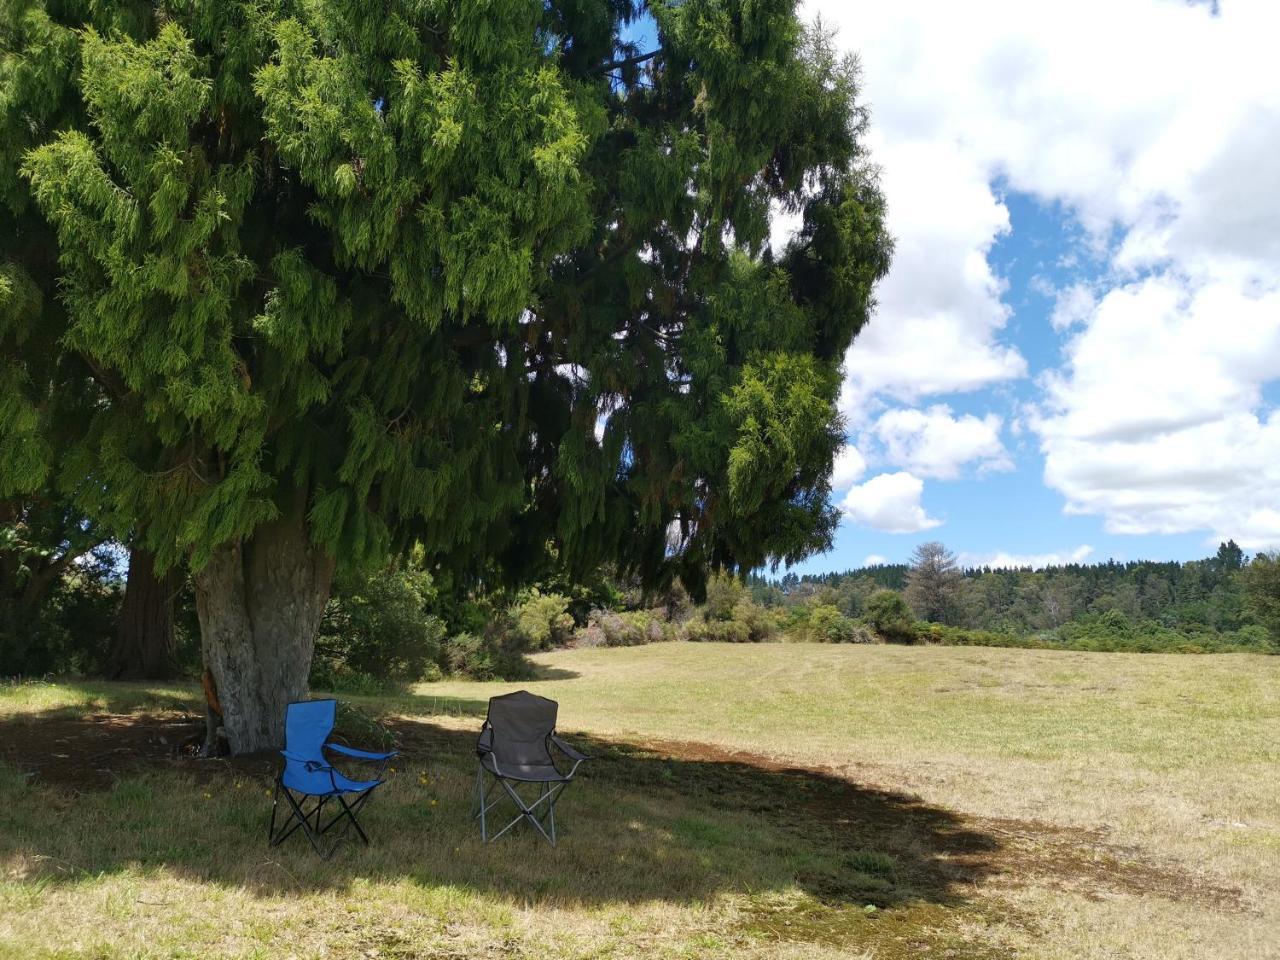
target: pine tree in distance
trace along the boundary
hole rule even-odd
[[[579,571],[609,559],[654,585],[679,575],[697,589],[707,570],[798,559],[828,545],[835,523],[827,480],[842,433],[835,405],[842,355],[867,318],[890,253],[880,192],[863,153],[856,66],[798,18],[792,0],[494,0],[483,5],[462,0],[9,0],[0,14],[0,338],[10,359],[0,374],[1,442],[0,494],[46,481],[54,463],[83,512],[111,529],[139,531],[161,567],[188,563],[196,586],[204,655],[216,681],[233,751],[263,750],[280,742],[284,703],[304,695],[314,638],[336,564],[366,563],[411,540],[460,574],[532,575],[550,554]],[[36,379],[50,346],[97,398],[74,433],[43,431]],[[771,220],[781,212],[798,214],[802,225],[782,250],[770,249]],[[652,50],[624,42],[626,26],[643,13],[657,24]]]

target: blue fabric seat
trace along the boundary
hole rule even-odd
[[[321,848],[320,837],[342,820],[348,829],[353,827],[366,846],[369,841],[356,816],[375,788],[383,783],[386,765],[398,753],[365,751],[328,741],[336,720],[336,700],[329,699],[296,702],[288,705],[286,713],[286,743],[283,751],[284,765],[277,779],[269,830],[269,843],[276,846],[301,827],[316,852],[325,857],[331,856],[341,836],[327,852]],[[336,769],[326,755],[326,751],[359,761],[380,764],[374,779],[357,780]],[[278,806],[282,796],[292,811],[277,830],[276,823]],[[323,818],[324,806],[333,799],[341,809],[326,823]],[[347,794],[357,795],[349,804]],[[308,800],[315,800],[308,810]]]

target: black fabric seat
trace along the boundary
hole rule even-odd
[[[568,782],[568,777],[553,765],[525,764],[505,764],[500,767],[492,754],[481,755],[480,762],[484,769],[495,776],[523,782]]]
[[[590,758],[555,735],[558,703],[522,690],[508,695],[491,698],[487,716],[477,742],[476,818],[480,820],[482,837],[486,842],[500,837],[522,821],[528,822],[554,846],[556,842],[555,805],[564,788],[572,781],[580,764]],[[490,838],[487,824],[487,813],[502,800],[502,795],[490,799],[499,784],[518,810],[516,817]],[[526,799],[514,785],[520,783],[540,784],[538,797]],[[572,765],[565,771],[557,764],[553,749]],[[485,790],[485,774],[493,779]]]

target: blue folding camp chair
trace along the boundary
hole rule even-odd
[[[336,720],[336,700],[329,699],[289,703],[286,713],[286,746],[282,752],[285,762],[277,781],[272,807],[269,840],[271,846],[277,845],[301,827],[317,854],[328,859],[352,826],[366,845],[370,842],[356,816],[375,788],[382,784],[387,763],[397,755],[395,751],[380,753],[364,751],[327,741]],[[325,750],[358,760],[380,764],[375,779],[355,781],[335,769],[326,759]],[[327,852],[322,849],[320,837],[344,819],[347,826]],[[283,795],[292,811],[276,829],[278,804]],[[325,822],[323,818],[324,807],[331,800],[336,800],[342,809]],[[346,799],[349,794],[357,795],[352,803]],[[308,799],[314,799],[314,805],[307,810]]]

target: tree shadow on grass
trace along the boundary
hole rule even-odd
[[[577,744],[594,756],[558,806],[561,844],[553,850],[523,825],[493,844],[482,844],[471,814],[475,732],[411,718],[389,721],[404,751],[388,783],[374,795],[361,818],[373,844],[345,843],[331,861],[320,861],[299,834],[274,850],[265,843],[275,758],[262,756],[203,762],[175,755],[175,742],[194,716],[106,713],[72,717],[59,712],[0,719],[0,758],[10,769],[0,777],[0,864],[24,882],[55,884],[131,870],[162,870],[190,880],[236,887],[266,898],[345,889],[367,880],[461,889],[515,903],[562,906],[659,902],[704,903],[722,893],[763,897],[802,893],[825,908],[889,909],[919,904],[958,905],[973,885],[997,869],[1000,843],[946,811],[908,796],[863,786],[820,771],[792,768],[692,744],[633,745],[578,736]]]

